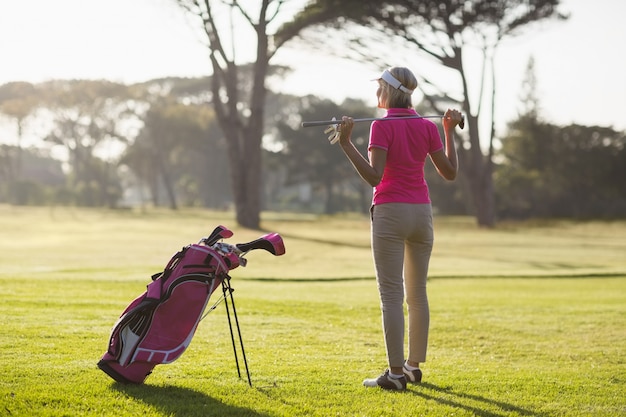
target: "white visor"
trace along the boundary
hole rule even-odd
[[[385,70],[379,79],[383,80],[392,86],[393,88],[398,89],[408,94],[412,94],[413,90],[409,89],[406,87],[387,70]]]

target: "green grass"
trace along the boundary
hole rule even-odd
[[[361,387],[361,379],[377,375],[385,366],[378,297],[372,271],[367,218],[356,216],[314,217],[263,214],[263,228],[283,234],[288,254],[279,258],[260,251],[249,253],[249,267],[232,270],[238,312],[253,384],[252,389],[237,374],[224,307],[219,307],[202,322],[190,347],[174,364],[158,366],[141,387],[116,384],[95,366],[106,347],[111,326],[128,303],[144,289],[149,280],[182,245],[195,242],[221,223],[234,229],[233,243],[256,238],[260,232],[236,228],[231,214],[201,211],[150,211],[145,213],[55,208],[20,208],[0,206],[0,316],[4,321],[0,335],[0,416],[386,416],[390,415],[467,416],[626,416],[626,222],[543,222],[501,225],[495,230],[479,230],[469,218],[438,218],[429,286],[431,329],[428,360],[423,366],[424,384],[409,387],[406,393],[392,393]]]

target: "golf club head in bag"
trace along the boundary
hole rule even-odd
[[[170,363],[177,359],[189,346],[213,292],[221,285],[225,298],[228,292],[233,303],[229,271],[240,266],[246,266],[245,254],[252,250],[263,249],[278,257],[286,252],[282,238],[278,233],[267,234],[253,241],[234,245],[222,242],[223,238],[233,237],[233,231],[219,225],[212,233],[195,244],[188,245],[172,256],[163,271],[154,275],[145,292],[130,303],[113,326],[107,349],[97,366],[117,382],[141,384],[157,365]],[[243,344],[239,333],[242,350]]]

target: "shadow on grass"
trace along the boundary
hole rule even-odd
[[[416,386],[420,388],[419,390],[406,390],[417,396],[440,403],[441,404],[471,412],[473,415],[483,417],[500,417],[508,415],[512,412],[516,413],[521,416],[533,416],[540,417],[545,415],[545,414],[522,408],[513,404],[488,398],[484,396],[463,393],[454,391],[452,387],[442,387],[429,383],[422,383]],[[432,394],[424,392],[426,390],[436,391]],[[495,408],[502,411],[495,411]],[[441,395],[445,393],[445,397]]]
[[[114,383],[112,388],[155,408],[164,414],[170,416],[180,417],[203,416],[229,416],[264,417],[268,415],[250,409],[224,404],[224,403],[201,392],[187,388],[172,386],[130,385]]]

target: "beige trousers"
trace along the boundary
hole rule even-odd
[[[389,203],[372,206],[371,238],[377,283],[381,301],[382,323],[389,367],[401,367],[405,359],[404,352],[405,319],[404,310],[404,296],[408,307],[408,360],[421,363],[426,360],[429,325],[429,307],[426,288],[429,263],[432,250],[434,237],[431,204],[422,204]]]

